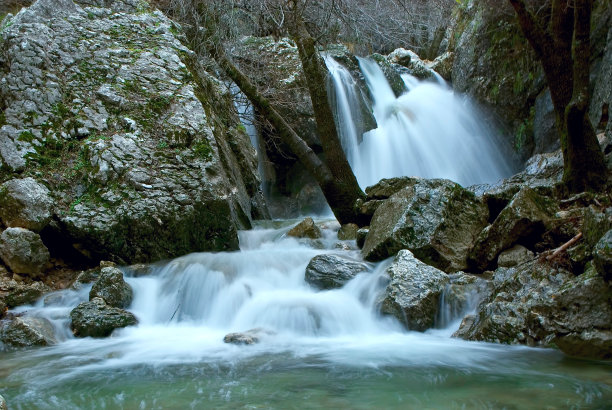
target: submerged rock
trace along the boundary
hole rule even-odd
[[[335,255],[318,255],[311,260],[306,268],[305,278],[306,282],[320,289],[327,289],[340,288],[350,280],[360,273],[368,270],[368,265],[364,263],[351,260]]]
[[[265,336],[274,334],[273,332],[260,328],[255,328],[242,332],[230,333],[223,337],[224,342],[239,345],[248,345],[255,344],[260,342],[262,336]]]
[[[322,237],[322,233],[318,226],[317,227],[312,218],[308,217],[287,232],[287,235],[292,237],[301,238],[318,239]]]
[[[133,297],[133,292],[131,287],[125,281],[122,273],[119,269],[112,267],[106,267],[101,269],[99,277],[92,287],[89,296],[91,300],[97,297],[102,298],[108,306],[119,308],[126,308],[131,304]]]
[[[132,313],[125,310],[107,305],[102,298],[96,297],[90,301],[81,303],[70,312],[71,323],[71,327],[75,335],[79,337],[105,337],[110,335],[115,329],[135,325],[139,322]]]
[[[41,230],[49,223],[51,216],[52,200],[49,195],[49,191],[46,187],[30,177],[22,179],[13,179],[6,182],[0,186],[0,220],[8,227],[19,227],[28,229],[37,232]]]
[[[56,344],[57,340],[54,333],[53,325],[47,319],[35,317],[23,316],[13,318],[13,319],[3,325],[0,334],[0,340],[7,345],[14,347],[44,346]]]
[[[405,178],[404,187],[391,196],[379,206],[374,214],[362,251],[365,259],[375,261],[395,255],[400,249],[408,249],[419,259],[431,265],[448,272],[462,270],[467,267],[467,255],[478,235],[486,224],[488,213],[485,205],[471,193],[452,181],[440,179]]]
[[[420,261],[408,250],[400,250],[393,262],[385,271],[389,278],[389,282],[381,298],[380,309],[382,313],[393,315],[410,330],[424,331],[433,326],[439,309],[440,299],[445,287],[450,281],[448,275],[441,271]]]
[[[0,236],[0,256],[4,262],[14,273],[28,275],[36,278],[42,272],[43,268],[50,258],[49,252],[38,234],[23,228],[7,228]]]

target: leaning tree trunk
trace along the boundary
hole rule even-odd
[[[306,143],[273,107],[270,103],[251,82],[247,76],[243,73],[230,61],[222,47],[218,44],[212,44],[207,48],[210,54],[228,76],[232,79],[253,105],[274,127],[283,141],[314,178],[322,190],[325,197],[336,218],[341,224],[361,222],[354,206],[356,200],[365,196],[357,184],[355,177],[350,168],[335,167],[343,158],[347,165],[346,158],[342,150],[338,151],[327,146],[331,151],[325,153],[327,161],[323,162]],[[329,161],[329,157],[337,159]],[[335,166],[331,168],[327,162]],[[340,173],[339,169],[343,170],[344,174]],[[323,144],[324,151],[327,145]]]
[[[590,24],[592,5],[592,0],[575,0],[571,7],[566,0],[552,0],[550,14],[550,23],[547,28],[542,27],[535,16],[527,7],[525,0],[509,0],[517,14],[520,27],[542,64],[549,88],[556,115],[557,127],[559,131],[564,163],[563,181],[570,192],[580,192],[586,190],[597,190],[605,183],[607,171],[603,154],[600,148],[587,111],[589,98],[588,89],[590,58]]]

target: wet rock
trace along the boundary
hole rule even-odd
[[[4,302],[6,306],[10,308],[26,304],[32,304],[46,293],[52,290],[42,282],[34,281],[28,282],[16,280],[4,277],[0,277],[0,301]]]
[[[390,53],[387,57],[387,60],[391,63],[400,65],[406,68],[409,74],[422,80],[435,78],[435,73],[415,52],[401,48],[399,48]]]
[[[489,296],[493,288],[491,281],[479,276],[463,273],[465,272],[459,272],[448,275],[449,282],[445,287],[443,292],[444,304],[441,304],[446,311],[447,320],[454,320],[466,312],[472,310],[484,299]]]
[[[230,333],[223,337],[224,342],[239,345],[248,345],[255,344],[260,342],[262,336],[272,335],[273,332],[260,328],[255,328],[242,332]]]
[[[579,333],[575,332],[555,338],[554,342],[561,351],[570,356],[593,359],[608,360],[612,360],[612,331],[605,331],[594,329],[583,331]]]
[[[609,230],[598,242],[595,247],[593,254],[593,262],[599,274],[607,281],[612,281],[612,230]]]
[[[0,220],[8,227],[19,227],[28,229],[32,231],[38,232],[48,224],[51,218],[51,210],[53,202],[49,195],[49,190],[44,186],[32,178],[28,177],[23,179],[13,179],[6,182],[0,186]]]
[[[306,282],[320,289],[327,289],[340,288],[350,280],[360,273],[368,270],[368,265],[364,263],[351,260],[335,255],[317,255],[309,263],[306,268],[305,278]]]
[[[409,184],[388,198],[375,212],[362,251],[365,259],[375,261],[392,256],[401,249],[408,249],[418,258],[424,262],[448,272],[462,270],[467,267],[467,254],[472,247],[477,236],[486,224],[488,213],[485,205],[470,192],[450,180],[410,178]]]
[[[380,180],[377,184],[370,186],[365,189],[366,197],[366,201],[379,200],[383,200],[388,198],[405,188],[414,185],[415,181],[414,178],[404,177],[398,177],[394,178],[385,178]]]
[[[502,210],[493,223],[481,232],[469,254],[469,263],[474,269],[483,270],[492,267],[500,252],[522,240],[526,242],[535,243],[546,229],[555,214],[555,205],[553,201],[536,193],[532,188],[524,187],[517,193],[509,204]]]
[[[346,224],[341,226],[340,230],[338,232],[337,236],[339,240],[355,240],[357,235],[357,232],[359,228],[357,224],[349,223],[351,224]]]
[[[308,217],[287,232],[287,235],[292,237],[301,238],[318,239],[322,237],[321,230],[317,227],[312,218]]]
[[[357,231],[356,236],[356,243],[359,248],[363,248],[366,238],[369,232],[369,227],[365,227],[367,228],[361,228]]]
[[[476,340],[512,344],[525,344],[533,346],[547,346],[565,338],[567,346],[581,340],[582,348],[566,347],[574,355],[589,351],[589,339],[593,342],[591,358],[597,352],[604,338],[596,335],[605,335],[612,330],[612,286],[600,277],[593,267],[589,266],[583,274],[577,276],[566,270],[535,260],[512,268],[500,268],[496,270],[492,283],[494,288],[490,296],[483,300],[478,307],[475,316],[464,320],[455,336],[470,340]],[[590,331],[596,331],[592,340],[586,337]],[[587,332],[583,339],[577,336]]]
[[[8,407],[6,402],[4,398],[0,394],[0,410],[8,410]]]
[[[28,275],[36,278],[42,271],[45,264],[49,261],[50,255],[48,250],[38,234],[23,228],[7,228],[0,236],[0,256],[6,265],[15,273]]]
[[[135,325],[139,322],[132,313],[119,308],[108,306],[102,298],[96,297],[88,302],[83,302],[70,312],[71,323],[71,327],[75,335],[79,337],[105,337],[110,335],[115,329]]]
[[[452,73],[454,60],[455,56],[454,52],[447,51],[435,58],[433,62],[428,66],[433,70],[439,74],[445,81],[452,82]]]
[[[89,296],[91,300],[97,297],[102,298],[108,306],[119,308],[126,308],[131,304],[133,297],[133,292],[131,287],[124,281],[123,274],[119,269],[112,267],[106,267],[101,269],[99,277],[92,287]]]
[[[0,340],[7,345],[15,347],[46,346],[56,344],[57,340],[54,333],[53,325],[47,319],[34,317],[23,316],[17,317],[4,324],[0,333]]]
[[[528,249],[520,245],[516,245],[500,253],[498,257],[497,265],[501,267],[512,267],[530,260],[534,258],[534,253]]]
[[[440,299],[445,287],[449,282],[449,277],[443,272],[416,259],[409,250],[400,250],[393,262],[385,271],[389,278],[389,282],[381,299],[380,309],[382,313],[393,315],[409,329],[420,331],[433,327],[439,308]]]

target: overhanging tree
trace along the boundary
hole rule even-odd
[[[586,190],[596,190],[605,184],[607,171],[603,154],[599,146],[594,129],[588,117],[590,58],[590,24],[593,0],[551,0],[544,11],[540,8],[539,14],[545,17],[540,19],[528,5],[526,0],[509,0],[517,15],[520,27],[541,62],[549,87],[556,116],[564,162],[563,181],[571,193]]]

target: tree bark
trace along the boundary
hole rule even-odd
[[[556,116],[564,162],[563,182],[570,192],[580,192],[584,190],[598,190],[605,182],[607,168],[587,111],[589,98],[588,94],[590,58],[590,24],[592,5],[592,0],[575,0],[572,8],[566,0],[552,0],[550,20],[548,29],[542,26],[527,6],[524,0],[509,0],[517,15],[520,27],[542,64],[549,88]]]

